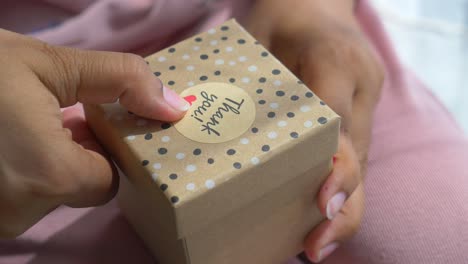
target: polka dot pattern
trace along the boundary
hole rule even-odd
[[[160,78],[164,84],[179,93],[188,87],[210,82],[220,82],[231,83],[245,90],[256,104],[256,119],[250,128],[237,139],[228,142],[210,145],[196,143],[185,138],[169,123],[160,122],[138,117],[120,108],[111,108],[116,112],[109,113],[109,121],[117,127],[124,126],[127,132],[122,138],[135,152],[143,170],[148,171],[148,177],[155,186],[163,192],[171,203],[177,206],[189,198],[214,188],[225,181],[225,176],[240,173],[250,167],[268,161],[278,147],[293,140],[299,140],[309,131],[330,123],[332,115],[324,103],[299,80],[295,77],[264,48],[238,28],[229,23],[209,30],[187,41],[174,45],[147,59],[154,75]],[[149,146],[142,151],[138,146],[144,145]]]

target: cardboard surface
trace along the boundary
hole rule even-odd
[[[310,182],[310,204],[321,181],[327,174],[330,168],[324,169],[337,149],[340,119],[337,115],[242,28],[234,20],[161,51],[147,58],[150,67],[166,86],[187,98],[192,104],[186,116],[176,125],[141,118],[129,113],[118,104],[111,104],[95,106],[86,105],[85,110],[89,124],[127,178],[119,196],[123,210],[135,228],[154,252],[159,248],[184,254],[187,262],[180,261],[164,263],[205,263],[201,259],[211,259],[206,250],[211,243],[228,247],[243,240],[258,243],[257,239],[249,237],[248,226],[259,226],[260,230],[267,230],[271,227],[278,228],[285,224],[283,216],[272,212],[282,210],[290,213],[291,220],[301,222],[301,228],[291,229],[296,244],[302,242],[305,219],[297,219],[306,207],[280,205],[278,198],[294,204],[304,199],[304,190],[297,183],[301,181]],[[217,243],[224,228],[232,229],[226,245]],[[229,217],[243,220],[244,225],[236,227],[228,224]],[[165,243],[159,238],[154,238],[159,229],[172,243]],[[257,216],[249,219],[249,209],[256,205]],[[290,186],[286,195],[281,193],[283,186]],[[216,227],[217,232],[209,233],[210,226]],[[258,221],[270,224],[263,229]],[[274,218],[270,221],[261,220],[268,216]],[[146,219],[140,216],[147,214],[153,216]],[[287,242],[271,241],[279,245]],[[286,254],[286,248],[277,254]],[[310,178],[303,177],[307,171]]]

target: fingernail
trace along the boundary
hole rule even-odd
[[[336,194],[328,201],[326,208],[326,214],[328,219],[331,220],[335,217],[342,207],[346,199],[346,195],[344,192],[340,192]]]
[[[183,111],[184,112],[188,110],[190,106],[189,103],[172,90],[164,86],[163,87],[163,96],[165,100],[170,106],[179,111]]]
[[[338,243],[334,242],[331,243],[324,247],[319,251],[318,258],[317,262],[319,262],[325,259],[326,258],[339,246]]]

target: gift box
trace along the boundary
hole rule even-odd
[[[323,219],[316,205],[316,196],[320,186],[331,170],[333,154],[337,151],[340,118],[307,87],[238,24],[233,20],[179,43],[148,57],[149,66],[165,85],[183,96],[191,105],[184,119],[171,124],[142,118],[127,111],[118,104],[86,105],[85,110],[88,123],[121,171],[121,182],[118,194],[119,205],[130,223],[161,264],[197,264],[244,263],[263,264],[280,263],[301,251],[303,240],[311,229]]]

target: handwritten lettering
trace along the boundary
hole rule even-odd
[[[219,104],[222,105],[218,107],[214,113],[209,116],[205,117],[206,112],[212,107],[214,106],[214,102],[218,99],[218,96],[202,91],[200,96],[205,100],[192,112],[194,113],[190,116],[202,124],[200,129],[210,135],[220,136],[220,133],[216,127],[221,123],[224,118],[226,114],[231,113],[237,115],[241,114],[240,110],[245,100],[237,101],[233,99],[225,97],[223,102]]]

